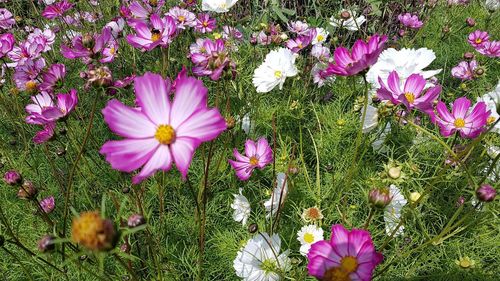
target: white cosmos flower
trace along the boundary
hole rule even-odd
[[[392,71],[396,70],[400,78],[402,85],[403,85],[408,77],[412,74],[421,74],[426,79],[427,79],[441,72],[441,69],[433,70],[424,70],[424,68],[428,67],[436,57],[434,52],[431,50],[426,48],[414,49],[408,49],[404,48],[400,50],[389,48],[381,53],[377,61],[370,69],[367,74],[367,81],[371,83],[376,88],[380,87],[377,77],[381,77],[383,81],[386,81],[389,75]],[[429,82],[427,86],[431,85]]]
[[[371,131],[378,126],[378,108],[368,104],[366,111],[366,114],[362,130],[363,133],[367,133]],[[362,114],[364,110],[364,106],[361,110],[361,114],[360,119],[362,119]]]
[[[251,281],[276,281],[280,280],[279,272],[284,273],[291,269],[291,263],[288,257],[288,250],[280,254],[281,241],[279,237],[276,233],[270,237],[267,233],[262,233],[249,240],[246,244],[237,254],[236,258],[233,262],[233,266],[236,272],[236,275],[244,280]]]
[[[270,91],[278,85],[280,90],[282,89],[286,78],[295,76],[298,71],[295,65],[294,65],[297,54],[295,54],[287,48],[279,48],[279,49],[271,51],[266,57],[264,62],[254,71],[253,82],[257,92],[265,93]]]
[[[249,135],[251,130],[253,130],[254,125],[250,117],[249,113],[246,113],[243,117],[241,121],[241,127],[244,132],[248,135]]]
[[[391,234],[399,223],[402,212],[402,208],[407,204],[407,201],[403,195],[398,187],[391,183],[390,188],[390,194],[392,198],[391,202],[387,205],[384,211],[384,220],[386,224],[386,232],[389,236]],[[402,224],[396,232],[394,236],[398,236],[403,234],[404,228]]]
[[[219,13],[224,13],[229,11],[229,9],[239,0],[203,0],[202,3],[202,10],[205,11],[209,11]]]
[[[233,218],[235,221],[240,222],[244,225],[245,225],[250,215],[251,211],[250,203],[249,202],[246,197],[242,195],[242,188],[239,189],[239,194],[233,194],[235,198],[231,206],[234,209]]]
[[[491,113],[488,119],[488,124],[491,124],[495,122],[500,116],[497,108],[500,104],[500,79],[495,89],[492,91],[483,95],[482,97],[477,97],[477,102],[483,102],[486,104],[487,108]],[[492,128],[491,132],[495,132],[500,134],[500,123],[498,123]]]
[[[266,218],[268,218],[272,215],[274,216],[280,207],[283,203],[287,195],[288,191],[288,186],[286,176],[287,175],[281,172],[277,174],[277,185],[274,189],[270,199],[264,202],[264,205],[266,209],[267,213]]]
[[[325,42],[329,34],[324,28],[315,28],[316,32],[316,34],[311,43],[313,44],[311,45],[323,44],[321,43]]]
[[[353,14],[349,19],[345,20],[337,18],[333,15],[330,19],[330,23],[333,27],[337,27],[344,28],[350,31],[357,31],[366,20],[366,18],[362,15],[356,18],[356,14],[354,11]],[[346,10],[342,10],[339,14],[339,16],[342,12],[346,11],[350,13],[352,13],[350,11]]]
[[[485,3],[486,8],[491,11],[495,11],[499,9],[500,7],[500,1],[498,0],[486,0]]]
[[[305,226],[304,226],[298,231],[297,236],[297,240],[301,243],[300,252],[303,256],[307,255],[312,244],[319,241],[324,240],[324,234],[323,230],[319,227],[313,224]]]

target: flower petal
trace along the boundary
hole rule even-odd
[[[156,126],[144,113],[137,109],[130,108],[119,101],[115,99],[108,102],[106,107],[102,111],[105,121],[113,132],[121,136],[129,138],[149,138],[154,136],[156,131]]]
[[[142,169],[139,174],[138,174],[132,178],[132,184],[138,184],[148,177],[154,174],[158,170],[168,171],[171,167],[172,163],[172,157],[169,146],[165,145],[159,145],[155,152],[149,159]]]
[[[159,142],[153,138],[147,139],[129,139],[110,141],[106,142],[100,149],[100,153],[106,156],[106,161],[110,163],[112,168],[119,171],[130,172],[139,168],[146,163],[157,149]]]
[[[134,79],[135,94],[136,94],[138,103],[144,113],[157,125],[162,125],[160,124],[168,125],[170,120],[169,119],[171,107],[169,99],[170,86],[162,76],[148,72],[143,75]]]

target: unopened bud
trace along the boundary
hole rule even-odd
[[[255,234],[258,230],[258,225],[254,223],[250,224],[248,227],[248,231],[253,234],[254,232]]]
[[[33,183],[30,181],[26,180],[20,188],[17,195],[20,199],[31,199],[37,194],[37,190]]]
[[[470,27],[474,27],[476,24],[475,20],[473,18],[469,17],[466,19],[466,24]]]
[[[51,235],[45,235],[39,240],[38,244],[38,248],[40,252],[44,253],[52,251],[56,248],[55,247],[54,241],[55,237]]]
[[[133,214],[135,215],[130,216],[128,220],[127,225],[131,228],[137,227],[146,223],[146,222],[145,218],[141,215],[137,214]]]
[[[346,20],[348,20],[351,16],[352,15],[348,12],[350,11],[342,11],[340,15],[341,19]]]
[[[496,191],[492,186],[487,184],[483,184],[480,188],[476,190],[476,195],[479,200],[483,202],[490,202],[494,200],[496,196],[497,192]]]
[[[371,189],[368,196],[370,204],[372,204],[373,207],[382,209],[384,208],[391,202],[392,198],[388,189],[387,188],[383,188],[379,189],[380,188]]]

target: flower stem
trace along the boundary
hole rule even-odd
[[[370,208],[369,214],[367,219],[363,227],[363,229],[367,229],[372,219],[375,212],[374,213],[374,208]]]

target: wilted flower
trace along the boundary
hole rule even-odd
[[[270,216],[274,216],[283,205],[288,193],[288,185],[287,181],[288,181],[286,174],[281,172],[277,174],[276,185],[274,188],[270,198],[264,202],[264,206],[267,213],[265,218],[269,218]]]
[[[289,39],[286,43],[286,47],[292,51],[292,52],[297,53],[308,46],[311,43],[312,37],[308,34],[304,35],[301,35],[294,39]]]
[[[48,214],[50,213],[54,210],[55,206],[55,200],[53,196],[48,196],[50,197],[44,198],[44,199],[40,201],[40,206],[43,211]]]
[[[475,71],[478,67],[478,64],[476,60],[473,60],[469,62],[465,61],[460,62],[457,66],[452,68],[451,72],[453,77],[458,78],[462,80],[470,80],[474,79],[475,74],[474,76]]]
[[[495,189],[491,185],[487,184],[482,184],[476,191],[476,195],[479,201],[484,202],[490,202],[494,200],[496,196],[497,193]]]
[[[398,15],[398,19],[400,23],[407,27],[415,29],[418,29],[422,27],[423,26],[423,22],[419,20],[418,16],[416,15],[412,15],[409,13],[404,13],[406,14],[402,14]]]
[[[323,219],[323,215],[321,211],[318,207],[314,206],[314,207],[307,208],[303,210],[303,212],[301,216],[302,220],[303,220],[308,223],[313,222],[317,222]]]
[[[455,260],[455,264],[459,266],[460,268],[467,269],[474,268],[474,267],[476,263],[475,261],[466,256],[465,257],[461,257],[457,260]]]
[[[90,86],[88,85],[93,85],[99,87],[105,87],[109,86],[113,83],[113,79],[112,74],[110,70],[107,66],[101,66],[96,69],[91,69],[86,72],[86,76],[87,80],[86,87]]]
[[[287,77],[292,77],[296,75],[298,71],[295,64],[296,55],[286,48],[281,48],[272,51],[266,55],[265,61],[254,71],[253,80],[253,84],[256,88],[257,92],[265,93],[270,91],[277,86],[281,90]]]
[[[249,179],[252,173],[255,168],[262,169],[268,164],[272,162],[273,158],[272,150],[268,143],[266,139],[262,137],[257,140],[257,142],[250,139],[247,140],[245,144],[245,156],[241,155],[236,148],[233,150],[233,154],[236,160],[228,160],[231,165],[235,170],[237,176],[240,180],[244,181]]]
[[[140,226],[145,224],[146,222],[145,218],[141,215],[137,214],[133,214],[128,218],[127,223],[128,227],[132,228]]]
[[[36,195],[38,191],[35,186],[31,181],[27,180],[25,180],[19,190],[17,194],[18,198],[23,199],[31,199]]]
[[[16,185],[20,183],[21,183],[22,179],[21,174],[18,172],[14,170],[10,170],[5,173],[3,178],[4,182],[10,185]]]
[[[81,213],[79,217],[74,218],[72,224],[72,233],[71,237],[74,242],[79,244],[92,251],[104,251],[112,249],[115,246],[117,238],[117,234],[112,221],[107,219],[103,219],[97,211],[90,212]]]
[[[497,10],[500,9],[500,1],[496,0],[486,0],[485,3],[486,8],[490,11],[492,11],[492,12]]]
[[[98,59],[102,63],[108,63],[113,61],[118,49],[118,44],[112,35],[110,27],[104,27],[101,34],[93,35],[95,36],[89,35],[84,36],[78,35],[73,38],[70,46],[64,45],[61,46],[61,52],[65,58],[72,59],[81,58],[86,64],[90,63],[94,59]]]

